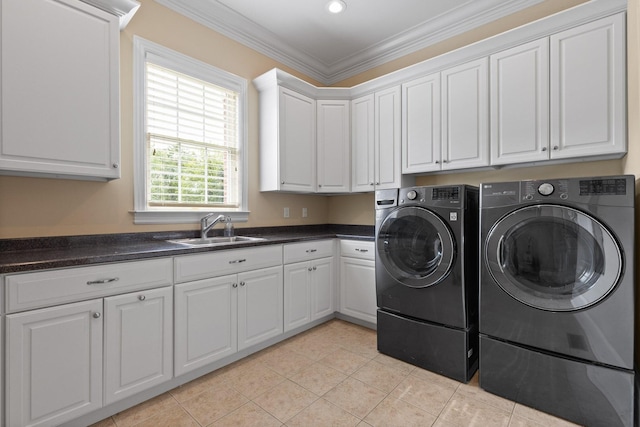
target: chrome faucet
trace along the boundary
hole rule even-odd
[[[219,215],[210,223],[207,221],[216,214],[211,213],[200,219],[201,227],[201,239],[205,239],[210,229],[212,229],[219,221],[225,222],[225,215]]]

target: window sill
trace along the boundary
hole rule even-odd
[[[249,211],[213,211],[201,210],[199,211],[133,211],[134,219],[134,224],[168,224],[191,223],[198,223],[202,217],[212,212],[231,217],[233,223],[248,221]]]

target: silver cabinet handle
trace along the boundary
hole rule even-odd
[[[553,147],[553,150],[559,150],[559,145],[558,147],[557,145]]]
[[[313,268],[314,271],[318,269],[317,268],[315,265]]]
[[[440,163],[437,159],[435,162],[435,164],[439,164]]]
[[[114,278],[103,279],[99,280],[89,281],[85,284],[89,285],[100,284],[104,284],[114,282],[119,280],[120,279],[116,277]]]
[[[240,263],[246,262],[246,259],[238,259],[240,260],[235,260],[229,261],[229,264]]]
[[[444,159],[443,158],[442,163],[448,163],[448,160]]]
[[[307,252],[305,253],[312,253],[317,252],[317,249],[310,249],[305,251]]]
[[[541,150],[543,152],[547,151],[547,147],[542,147]]]
[[[142,301],[146,300],[146,296],[144,295],[139,295],[138,298],[141,302]]]
[[[364,249],[356,248],[355,250],[358,252],[364,253],[368,252],[368,249]]]
[[[310,267],[308,267],[308,271],[312,271],[312,268]]]
[[[237,283],[233,283],[232,286],[233,288],[237,288],[238,286],[238,284]]]
[[[101,317],[101,313],[100,312],[96,312],[94,313],[93,314],[93,318],[97,319]]]
[[[247,284],[243,281],[241,281],[240,284],[240,286],[244,286]]]

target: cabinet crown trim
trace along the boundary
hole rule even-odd
[[[83,2],[98,8],[119,18],[120,30],[122,30],[126,27],[141,5],[139,1],[133,0],[81,0]]]

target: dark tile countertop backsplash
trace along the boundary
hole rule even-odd
[[[330,238],[341,238],[374,241],[374,226],[352,225],[310,225],[304,226],[246,228],[236,228],[236,235],[266,238],[264,241],[249,241],[204,248],[194,248],[166,241],[168,240],[199,237],[199,230],[168,232],[134,233],[13,239],[0,239],[0,274],[55,268],[134,260],[231,249]],[[210,236],[221,235],[223,230],[215,230]]]

